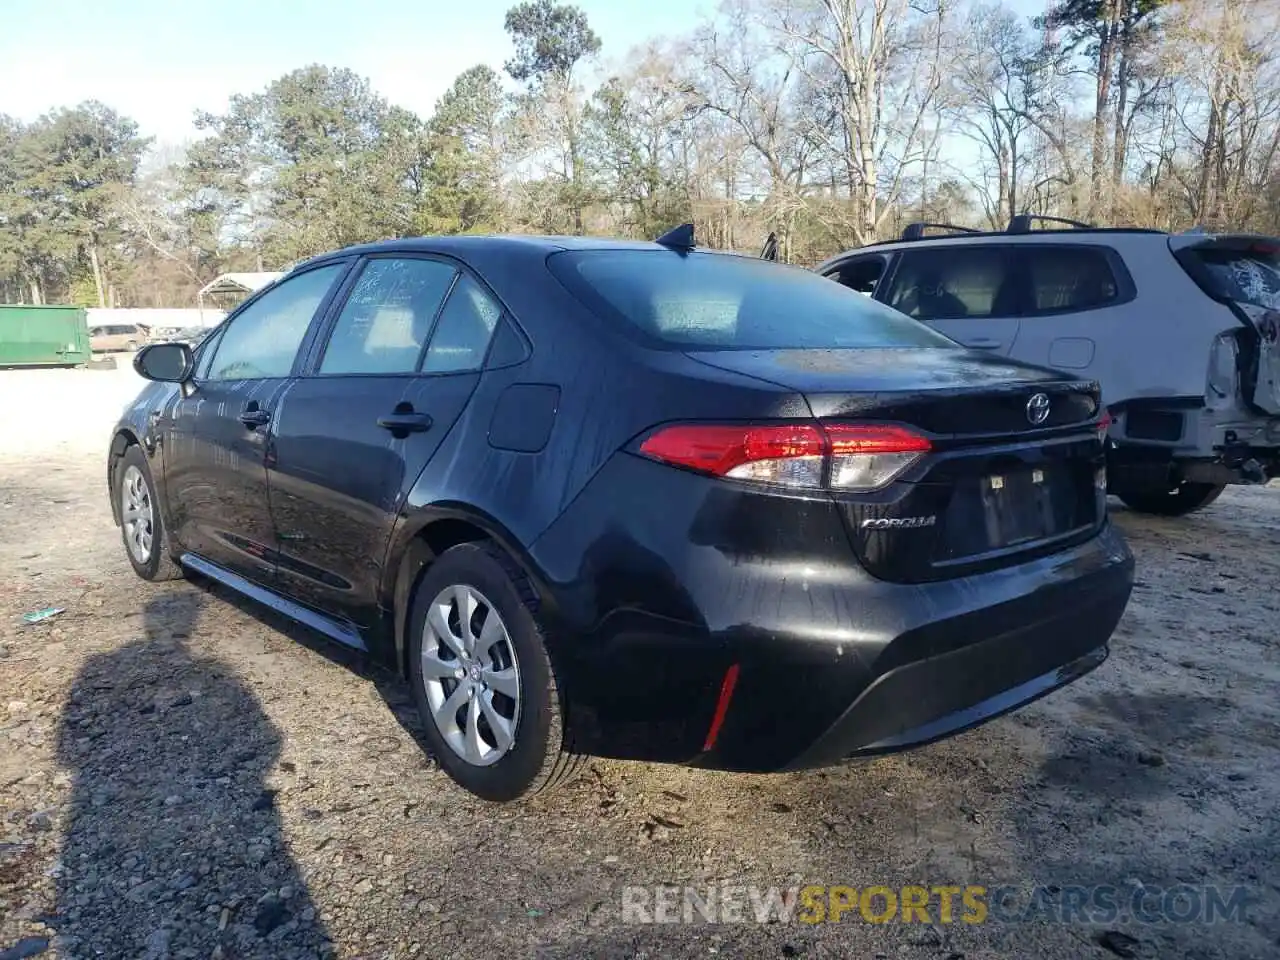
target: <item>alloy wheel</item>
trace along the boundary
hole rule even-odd
[[[519,667],[511,638],[495,606],[475,588],[461,583],[444,588],[431,602],[425,622],[421,650],[421,673],[431,717],[446,744],[460,757],[474,766],[490,766],[507,754],[514,745],[521,703]]]
[[[135,561],[141,565],[147,564],[151,557],[154,532],[154,515],[151,494],[142,471],[136,465],[129,465],[124,474],[121,485],[121,516],[126,544]]]

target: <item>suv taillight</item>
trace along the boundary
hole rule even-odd
[[[1220,409],[1234,404],[1240,388],[1239,379],[1239,343],[1235,331],[1226,331],[1218,335],[1212,343],[1207,378],[1207,406],[1211,409]]]
[[[836,490],[865,491],[880,489],[895,479],[932,448],[928,437],[897,425],[804,423],[800,424],[679,424],[658,429],[640,444],[640,452],[651,459],[716,476],[797,488],[820,488],[826,485]]]

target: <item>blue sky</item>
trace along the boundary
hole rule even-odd
[[[138,120],[143,133],[166,143],[179,143],[193,135],[191,117],[196,108],[220,112],[232,93],[256,91],[289,70],[312,62],[348,67],[369,78],[376,90],[392,101],[426,116],[457,74],[480,62],[499,69],[512,50],[503,28],[504,13],[516,0],[366,0],[362,3],[303,0],[0,0],[0,111],[28,121],[54,107],[95,98]],[[714,0],[577,0],[602,40],[604,59],[618,58],[652,36],[685,33],[714,8]],[[1013,0],[1014,8],[1031,13],[1044,6],[1037,0]]]

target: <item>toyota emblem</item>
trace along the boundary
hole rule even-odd
[[[1026,405],[1026,414],[1029,422],[1034,425],[1043,424],[1049,417],[1051,404],[1048,395],[1041,393],[1037,393],[1030,398]]]

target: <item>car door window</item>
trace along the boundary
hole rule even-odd
[[[226,328],[225,323],[213,331],[205,335],[194,351],[195,379],[200,380],[208,380],[208,372],[222,335]]]
[[[502,314],[502,307],[473,280],[464,274],[458,278],[432,333],[423,368],[425,373],[447,373],[479,370],[483,365],[488,346]]]
[[[390,374],[415,372],[433,323],[457,271],[449,264],[436,260],[380,258],[371,260],[365,265],[338,318],[320,364],[320,374]]]
[[[340,263],[317,268],[285,280],[249,305],[229,322],[215,349],[206,379],[216,381],[289,377],[298,350],[316,311],[345,265]]]
[[[1047,313],[1085,310],[1104,306],[1120,299],[1120,286],[1105,251],[1100,248],[1045,246],[1019,252],[1030,281],[1031,293],[1030,313]]]
[[[906,252],[893,279],[887,302],[900,311],[920,320],[952,319],[1015,316],[1018,311],[1017,279],[1009,269],[1006,252],[998,247],[950,247]]]
[[[887,257],[880,255],[855,258],[845,262],[826,275],[846,287],[869,296],[873,295],[879,281],[883,275],[887,262]]]

